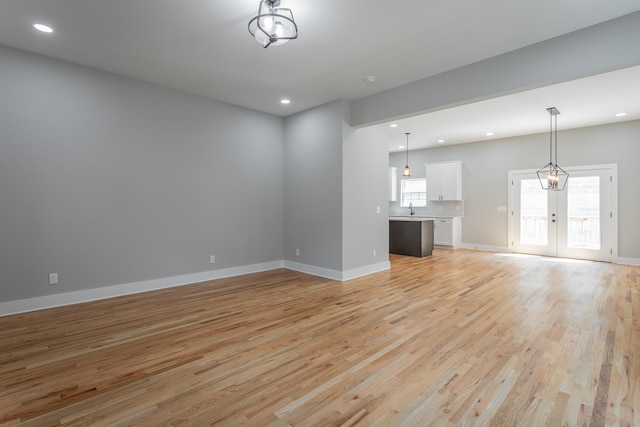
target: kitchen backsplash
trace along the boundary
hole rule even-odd
[[[415,216],[432,217],[464,217],[464,201],[430,201],[426,207],[414,207]],[[409,215],[409,207],[400,207],[398,202],[389,202],[389,216],[404,216]]]

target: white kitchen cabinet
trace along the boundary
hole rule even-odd
[[[429,201],[458,201],[462,200],[462,162],[458,161],[450,161],[452,162],[432,163],[426,165],[427,191],[427,196]]]
[[[435,218],[434,223],[434,247],[446,249],[455,249],[460,246],[461,240],[461,218]]]

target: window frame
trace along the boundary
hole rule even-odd
[[[427,207],[427,183],[426,178],[407,178],[405,179],[401,179],[400,186],[400,207],[409,207],[409,203],[411,203],[413,207]],[[408,182],[417,182],[419,181],[424,183],[424,191],[413,191],[411,192],[405,191],[405,184]],[[407,201],[406,195],[411,194],[410,200]]]

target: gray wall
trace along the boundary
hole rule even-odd
[[[537,169],[548,163],[548,133],[528,136],[410,151],[410,161],[415,177],[425,176],[424,163],[452,160],[463,160],[463,194],[465,215],[462,224],[462,240],[463,244],[507,247],[508,221],[507,212],[497,212],[497,206],[506,206],[508,189],[507,174],[509,170]],[[622,123],[559,131],[558,162],[562,167],[618,163],[618,197],[619,257],[640,258],[640,221],[640,192],[637,187],[640,182],[640,169],[637,164],[640,157],[640,121],[628,121]],[[404,167],[405,153],[392,153],[390,157],[390,166]],[[394,204],[390,202],[390,209],[394,208]]]
[[[283,119],[268,115],[0,46],[0,302],[217,269],[283,259]],[[48,273],[59,273],[59,285],[48,286]],[[217,263],[209,265],[209,255],[217,256]],[[326,155],[323,146],[315,159]],[[332,193],[329,203],[335,203],[336,195]],[[340,210],[339,200],[331,209]],[[333,151],[330,163],[336,161]]]
[[[340,100],[285,118],[285,173],[284,246],[285,260],[331,270],[336,274],[388,261],[388,207],[387,202],[388,126],[374,126],[356,130],[348,125],[350,103]],[[300,249],[300,255],[296,257],[296,249]],[[380,206],[380,213],[375,212]]]
[[[344,101],[336,101],[313,109],[290,116],[285,119],[285,126],[284,241],[284,259],[308,265],[338,271],[342,271],[342,162],[343,128],[349,105]],[[295,249],[300,249],[300,256],[296,256]]]
[[[348,271],[375,263],[388,262],[388,200],[387,183],[389,127],[385,124],[355,130],[345,125],[343,156],[343,175],[344,179],[343,190],[343,269]],[[376,207],[380,207],[380,213],[376,212]],[[377,252],[373,257],[373,250]]]

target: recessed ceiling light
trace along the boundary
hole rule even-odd
[[[495,134],[492,132],[488,132],[487,131],[486,136],[492,136]]]
[[[617,113],[616,116],[617,117],[622,117],[627,115],[627,113],[623,112],[619,112],[621,113]]]
[[[34,24],[33,27],[37,30],[46,33],[52,33],[53,31],[54,30],[50,27],[46,25],[42,24]]]
[[[440,143],[444,143],[446,141],[444,139],[440,139],[436,142]]]
[[[398,148],[401,149],[405,148],[405,146],[403,145],[399,145]]]
[[[364,78],[364,82],[367,84],[372,84],[376,81],[376,77],[374,76],[367,76]]]
[[[281,102],[283,104],[290,104],[291,101],[288,99],[281,99],[280,103]]]
[[[399,125],[396,124],[390,124],[390,127],[395,128]]]

